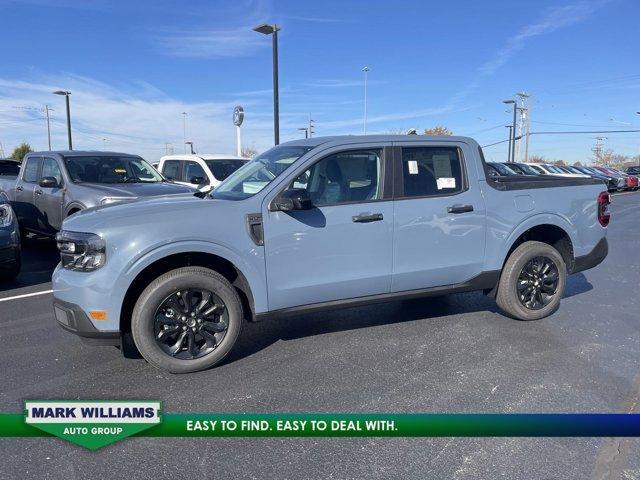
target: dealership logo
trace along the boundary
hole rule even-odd
[[[152,427],[160,423],[160,415],[161,401],[60,401],[25,401],[25,422],[32,426],[86,448],[95,450]]]

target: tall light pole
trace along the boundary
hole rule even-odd
[[[510,163],[511,159],[511,149],[513,134],[513,126],[511,125],[506,125],[505,127],[509,129],[509,139],[508,154],[508,158],[507,162]]]
[[[371,69],[367,66],[366,66],[361,69],[364,73],[364,105],[363,128],[363,134],[366,135],[367,129],[367,87],[368,73]]]
[[[274,144],[279,145],[279,107],[278,62],[278,31],[281,29],[275,24],[272,25],[268,24],[262,24],[253,28],[253,30],[259,33],[272,36],[273,72],[273,81],[274,123]]]
[[[516,128],[516,124],[517,104],[515,100],[504,100],[503,103],[506,104],[513,104],[513,120],[512,127],[509,139],[509,158],[508,162],[514,161],[515,145],[515,139],[514,139]]]
[[[68,149],[71,150],[73,149],[72,144],[71,123],[70,114],[70,104],[69,97],[71,92],[67,91],[59,90],[52,93],[59,95],[65,96],[66,104],[67,127],[68,139]]]
[[[187,143],[186,142],[186,120],[187,112],[182,112],[183,118],[183,143],[184,147],[183,147],[185,155],[187,153],[186,148]]]
[[[638,164],[640,167],[640,153],[638,156]],[[636,114],[640,115],[640,111],[637,111]]]
[[[185,142],[185,148],[186,150],[186,145],[189,145],[190,147],[190,152],[191,154],[195,154],[194,148],[193,146],[193,142],[191,141],[187,141],[189,142]]]

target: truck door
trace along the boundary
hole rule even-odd
[[[36,228],[38,215],[38,211],[34,203],[35,191],[37,184],[39,168],[40,168],[41,157],[37,156],[28,156],[23,160],[24,164],[16,182],[14,207],[21,227],[31,229]]]
[[[426,144],[414,143],[394,147],[395,189],[394,209],[395,213],[392,292],[401,292],[466,282],[483,272],[485,247],[485,206],[477,179],[477,172],[473,164],[465,164],[463,145],[443,142],[442,144]],[[470,161],[474,159],[470,150],[467,156]]]
[[[313,209],[287,212],[268,210],[268,202],[263,208],[263,216],[269,308],[273,310],[302,305],[388,293],[390,288],[393,221],[393,204],[390,193],[390,182],[385,189],[385,173],[391,171],[385,167],[385,152],[389,152],[381,144],[344,150],[339,148],[328,151],[310,165],[296,170],[286,188],[305,188],[313,201]]]
[[[59,230],[61,226],[63,218],[62,208],[63,206],[64,188],[60,165],[58,163],[56,159],[49,157],[43,157],[41,171],[38,179],[39,183],[44,177],[51,177],[55,178],[57,182],[57,186],[53,187],[45,187],[37,185],[35,189],[35,205],[40,214],[38,218],[38,224],[36,228],[47,233],[53,233]]]

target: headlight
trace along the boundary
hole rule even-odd
[[[13,220],[13,212],[11,207],[7,204],[0,204],[0,227],[5,227],[11,225]]]
[[[61,261],[64,268],[71,270],[88,272],[93,271],[103,266],[106,261],[106,248],[104,240],[98,235],[90,233],[85,233],[65,231],[61,231],[56,236],[57,246],[61,256]]]
[[[131,200],[135,199],[135,197],[107,197],[103,199],[102,199],[100,203],[102,205],[108,205],[114,203]]]

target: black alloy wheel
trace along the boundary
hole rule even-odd
[[[528,261],[522,269],[518,277],[517,286],[518,299],[523,306],[530,310],[540,310],[553,301],[555,295],[557,294],[559,281],[559,274],[558,267],[552,259],[542,256],[536,256]]]
[[[185,289],[173,293],[164,300],[156,310],[155,314],[154,333],[156,342],[162,351],[174,358],[184,360],[189,360],[201,358],[211,353],[220,345],[226,334],[229,324],[229,314],[226,306],[222,299],[209,290],[197,289]]]

